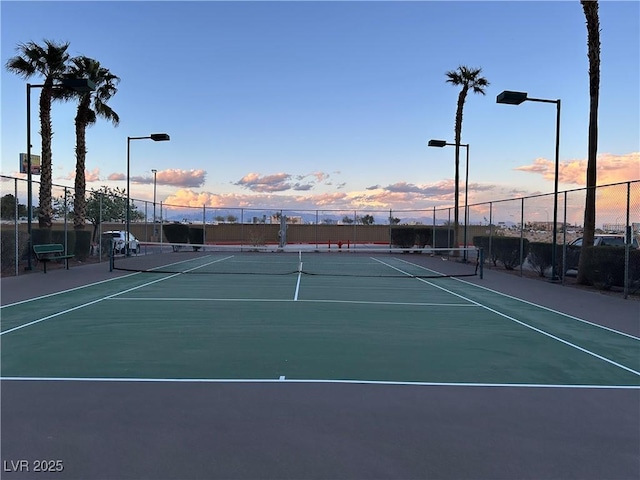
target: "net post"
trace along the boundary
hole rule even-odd
[[[481,246],[481,248],[479,248],[479,278],[482,279],[483,279],[484,258],[484,250]]]
[[[113,273],[114,265],[114,259],[115,261],[114,254],[114,250],[113,246],[114,240],[110,238],[109,249],[109,271]]]

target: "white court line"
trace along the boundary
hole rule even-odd
[[[384,385],[397,386],[423,386],[456,387],[509,388],[541,388],[556,389],[633,390],[640,390],[640,385],[620,385],[558,384],[482,383],[454,382],[413,382],[391,381],[361,380],[353,380],[297,379],[287,379],[281,376],[277,379],[220,379],[198,378],[128,378],[60,377],[0,377],[0,381],[32,381],[55,382],[137,383],[258,383],[318,384]]]
[[[452,279],[465,284],[514,300],[560,315],[610,332],[613,333],[636,340],[640,340],[640,337],[635,336],[612,328],[597,324],[589,321],[554,309],[501,292],[489,288],[481,285],[475,284],[463,279],[455,277],[451,277]],[[431,272],[440,273],[417,264],[412,263],[402,259],[399,259],[400,261],[408,264]]]
[[[298,301],[298,299],[300,287],[302,272],[302,261],[301,263],[300,261],[299,266],[297,281],[294,296],[294,301]]]
[[[597,324],[581,318],[555,310],[551,308],[513,296],[478,285],[456,278],[454,279],[464,283],[493,293],[499,295],[548,311],[552,313],[560,315],[598,328],[636,340],[640,340],[640,337],[635,336],[606,326]]]
[[[184,271],[186,272],[173,274],[169,276],[160,278],[125,290],[120,292],[115,293],[75,307],[61,311],[56,313],[9,329],[4,331],[0,332],[0,336],[22,329],[59,316],[100,302],[104,300],[107,300],[126,293],[169,279],[182,274],[225,260],[233,256],[222,258]]]
[[[6,308],[46,298],[90,287],[104,283],[136,275],[139,275],[143,272],[137,272],[129,274],[100,281],[85,285],[80,286],[65,290],[44,295],[37,297],[27,299],[9,304],[1,306],[0,305],[0,309]]]
[[[297,302],[306,303],[326,303],[349,304],[404,306],[427,306],[456,307],[471,307],[476,308],[480,305],[475,304],[465,303],[458,304],[454,303],[407,302],[375,301],[342,300],[320,299],[275,299],[265,298],[261,299],[257,298],[202,298],[196,297],[192,298],[182,297],[164,297],[160,298],[154,297],[134,297],[118,298],[110,297],[105,300],[122,301],[144,301],[155,302],[160,301],[215,302],[262,303],[260,302],[281,303]]]
[[[144,272],[135,272],[124,275],[100,281],[89,284],[76,287],[69,289],[40,296],[24,300],[1,306],[0,305],[0,309],[14,306],[38,300],[75,291],[78,290],[98,285],[115,280],[126,278],[132,276],[139,275]],[[163,267],[155,267],[158,268],[163,268],[169,266],[171,266],[190,261],[193,261],[193,259],[189,259],[168,264]]]
[[[634,374],[640,377],[640,372],[632,369],[577,345],[558,337],[554,335],[517,319],[466,297],[450,290],[421,278],[415,278],[417,280],[444,291],[464,300],[466,300],[479,306],[489,311],[505,318],[548,337],[608,363]],[[401,272],[402,270],[384,262],[376,259],[379,262]],[[403,272],[408,276],[412,275],[407,272]]]

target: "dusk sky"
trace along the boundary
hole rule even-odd
[[[157,169],[157,200],[173,204],[216,207],[417,209],[453,205],[454,147],[427,148],[429,138],[454,142],[454,119],[459,88],[446,83],[445,72],[461,65],[480,67],[490,84],[485,96],[470,94],[465,104],[462,143],[470,144],[469,203],[553,192],[556,105],[530,102],[517,106],[496,104],[496,96],[503,90],[523,91],[536,98],[561,99],[560,190],[585,186],[589,105],[587,35],[581,2],[577,1],[513,1],[243,2],[59,2],[1,1],[2,175],[19,176],[19,154],[26,151],[25,80],[5,70],[19,43],[48,39],[70,43],[69,54],[93,57],[122,79],[110,104],[122,119],[118,128],[103,119],[87,130],[87,188],[126,187],[126,137],[168,132],[171,142],[131,141],[131,197],[146,200],[153,199],[153,169]],[[602,57],[599,121],[598,185],[640,179],[640,1],[601,1],[600,6]],[[72,186],[75,169],[74,104],[53,105],[53,175],[55,184]],[[38,88],[32,91],[32,153],[39,154]],[[464,152],[462,148],[461,181],[464,177]]]

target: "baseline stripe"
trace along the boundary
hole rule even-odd
[[[514,383],[510,384],[490,383],[448,382],[409,382],[395,381],[320,379],[266,379],[220,379],[198,378],[127,378],[59,377],[0,377],[0,381],[32,381],[55,382],[85,382],[158,383],[288,383],[311,384],[350,384],[406,386],[467,387],[496,388],[538,388],[561,389],[603,389],[640,390],[640,385],[629,385],[551,384],[524,384]]]

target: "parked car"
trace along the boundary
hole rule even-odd
[[[566,275],[571,276],[575,276],[577,273],[580,251],[583,242],[583,238],[579,237],[567,245]],[[594,246],[612,246],[625,248],[626,243],[626,234],[594,234]],[[639,249],[640,245],[637,237],[634,236],[631,241],[631,249]]]
[[[127,231],[108,231],[103,233],[103,238],[112,238],[113,242],[114,253],[126,253],[126,245]],[[129,248],[131,253],[139,253],[139,242],[133,234],[129,233]]]
[[[623,234],[594,234],[594,246],[619,246],[624,247],[626,244],[626,236]],[[569,243],[569,246],[577,247],[581,247],[582,245],[583,238],[581,237]],[[631,248],[640,248],[637,237],[633,237],[631,243]]]

